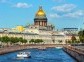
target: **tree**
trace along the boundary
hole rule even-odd
[[[41,39],[40,39],[40,43],[45,42]]]
[[[42,43],[44,41],[41,39],[35,39],[34,43]]]
[[[62,40],[58,40],[59,43],[62,43]]]
[[[71,38],[72,43],[76,43],[76,38],[73,34]]]
[[[76,43],[80,43],[80,41],[78,40],[76,40]]]
[[[69,40],[66,42],[70,44],[73,42]]]
[[[10,41],[11,44],[15,44],[19,42],[24,43],[28,42],[27,41],[25,38],[24,40],[21,36],[20,38],[14,37],[2,36],[4,37],[0,37],[0,41],[3,43],[7,43],[7,46]]]
[[[54,44],[55,42],[54,38],[53,40],[52,40]]]
[[[1,42],[1,38],[0,36],[0,40]]]
[[[10,37],[10,42],[14,44],[20,41],[19,40],[17,37],[16,37]]]
[[[7,36],[5,36],[1,38],[1,40],[3,43],[7,43],[7,46],[10,41],[10,38]]]
[[[3,37],[0,37],[0,41],[1,43],[1,38]]]
[[[23,38],[21,36],[19,39],[19,42],[24,43]]]
[[[40,39],[35,39],[35,42],[33,43],[40,43]]]
[[[30,43],[34,43],[34,39],[32,39],[28,42]]]
[[[19,39],[22,41],[19,41],[23,44],[24,42],[26,45],[27,41],[26,39]]]
[[[16,44],[17,43],[19,42],[19,38],[15,37],[14,39]]]
[[[27,43],[27,40],[25,39],[23,39],[23,43]]]
[[[79,31],[78,35],[79,35],[80,42],[83,43],[84,43],[84,30],[80,31]]]
[[[2,43],[1,38],[3,37],[0,37],[0,45]]]
[[[32,39],[28,42],[31,43],[42,43],[44,41],[41,39]]]

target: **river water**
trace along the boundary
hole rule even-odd
[[[0,55],[0,62],[77,62],[75,60],[66,53],[61,49],[52,48],[48,48],[45,50],[33,49],[29,49],[15,52],[10,53],[2,55]],[[23,52],[21,51],[27,52],[31,52],[31,58],[23,58],[25,59],[21,58],[23,59],[17,59],[16,55],[17,55],[18,52]]]

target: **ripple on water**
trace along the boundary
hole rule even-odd
[[[77,62],[67,54],[61,49],[52,48],[48,48],[45,50],[32,49],[24,50],[21,51],[26,51],[26,52],[29,51],[31,52],[31,58],[27,58],[19,59],[16,58],[17,53],[20,52],[20,51],[10,53],[2,55],[0,55],[0,62]]]

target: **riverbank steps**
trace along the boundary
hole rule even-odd
[[[63,50],[66,52],[78,61],[80,62],[84,62],[84,49],[77,48],[74,46],[65,46],[64,45]],[[84,47],[84,46],[83,45],[83,47]]]

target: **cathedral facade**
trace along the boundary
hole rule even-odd
[[[26,28],[25,32],[31,32],[35,33],[33,32],[37,33],[36,30],[38,31],[38,32],[42,30],[43,31],[53,31],[54,27],[55,28],[52,24],[48,24],[48,20],[45,13],[42,8],[42,7],[41,5],[35,15],[34,22],[35,23],[26,27],[27,29]],[[28,28],[29,28],[29,29],[28,30]]]
[[[54,30],[55,27],[51,24],[48,24],[48,19],[45,13],[42,8],[42,7],[41,5],[35,15],[34,22],[34,24],[31,24],[24,27],[22,26],[17,26],[16,28],[10,29],[1,29],[0,32],[0,37],[4,36],[15,37],[23,37],[23,38],[28,40],[29,41],[32,39],[42,39],[43,40],[45,44],[59,44],[61,40],[63,45],[64,44],[67,43],[64,41],[72,39],[70,38],[72,37],[67,35],[63,32],[62,32]]]

